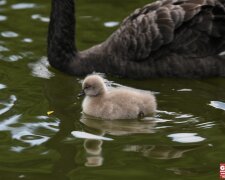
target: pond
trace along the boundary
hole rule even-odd
[[[0,0],[0,114],[0,180],[18,179],[33,180],[39,179],[48,180],[67,180],[91,179],[95,180],[112,179],[122,180],[127,179],[178,179],[191,179],[206,180],[219,179],[219,164],[225,161],[225,79],[221,78],[199,79],[161,79],[135,80],[106,76],[109,81],[131,87],[155,92],[158,103],[158,111],[155,117],[129,121],[108,121],[87,118],[82,115],[81,105],[82,99],[76,96],[81,89],[81,77],[74,77],[66,75],[48,66],[46,58],[46,39],[50,8],[50,0],[46,1],[31,0],[27,1],[9,0]],[[149,2],[149,0],[77,0],[77,18],[78,28],[77,33],[78,37],[77,42],[79,49],[84,49],[102,41],[112,33],[118,26],[122,19],[135,9]],[[74,132],[75,138],[70,132]]]

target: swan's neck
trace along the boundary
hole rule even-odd
[[[129,67],[130,65],[122,58],[118,58],[120,57],[116,52],[112,53],[112,51],[108,45],[108,41],[102,43],[84,51],[78,52],[76,47],[75,40],[76,19],[75,18],[75,0],[52,0],[52,9],[50,17],[49,29],[48,34],[48,59],[51,65],[55,68],[73,75],[85,75],[89,74],[93,72],[100,72],[112,74],[118,73],[118,75],[124,75]]]
[[[51,65],[55,68],[73,75],[85,75],[93,72],[94,71],[103,72],[102,69],[104,64],[103,60],[107,59],[107,55],[103,54],[105,53],[101,46],[102,45],[97,45],[89,49],[82,52],[78,52],[76,47],[75,40],[76,27],[75,10],[75,4],[76,4],[75,0],[52,0],[52,10],[50,15],[50,19],[48,35],[48,59]]]
[[[50,21],[48,35],[48,57],[50,64],[54,67],[63,71],[67,71],[68,67],[68,65],[76,56],[76,51],[77,53],[75,42],[75,7],[74,0],[52,0],[52,9],[50,17]]]

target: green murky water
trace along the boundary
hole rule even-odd
[[[146,119],[142,121],[116,121],[110,122],[84,118],[81,113],[81,99],[77,99],[77,95],[80,90],[80,79],[65,75],[47,66],[46,61],[46,38],[50,1],[31,0],[27,1],[9,0],[0,0],[0,180],[19,179],[68,180],[91,179],[96,180],[115,179],[119,180],[130,179],[197,179],[206,180],[219,179],[219,163],[225,161],[225,79],[218,78],[199,80],[169,79],[156,79],[141,81],[137,81],[112,77],[106,77],[111,81],[136,88],[155,91],[158,101],[159,111],[154,119]],[[103,40],[114,30],[122,19],[134,9],[145,4],[149,0],[78,0],[77,14],[78,18],[78,47],[83,49]],[[90,134],[113,139],[111,142],[107,139],[88,139]],[[75,138],[70,134],[75,130],[80,137]],[[47,115],[47,111],[55,111],[51,115]]]

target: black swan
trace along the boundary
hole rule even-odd
[[[141,8],[136,10],[126,18],[123,21],[118,29],[105,41],[86,50],[79,52],[76,47],[75,40],[76,21],[75,16],[75,0],[52,0],[52,12],[51,10],[48,38],[48,60],[52,66],[66,73],[79,76],[92,73],[93,71],[133,78],[166,77],[200,77],[225,76],[225,0],[164,0],[158,1],[148,4]]]

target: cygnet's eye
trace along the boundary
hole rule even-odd
[[[84,90],[87,89],[91,88],[91,85],[86,85],[85,87],[84,85]]]

